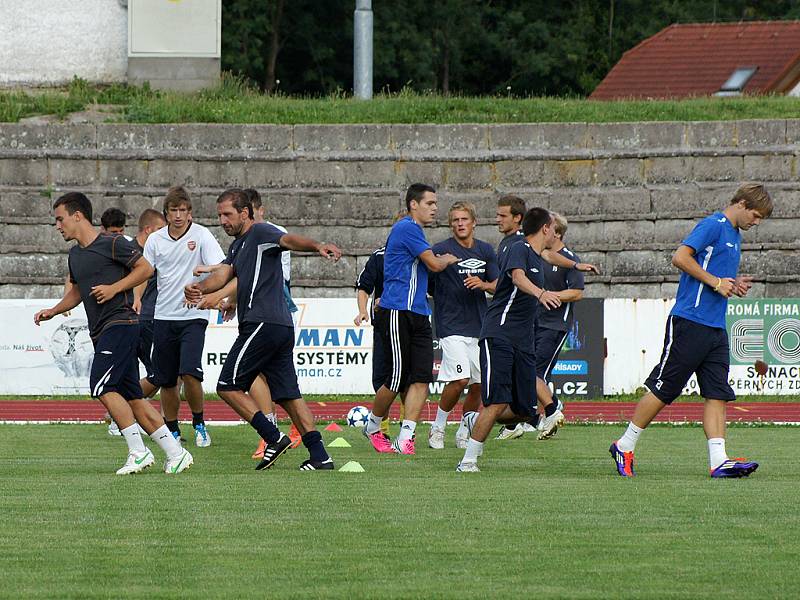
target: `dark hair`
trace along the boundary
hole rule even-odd
[[[64,206],[67,213],[71,215],[78,211],[91,223],[92,219],[92,206],[90,201],[83,193],[77,192],[70,192],[59,197],[53,205],[54,210],[60,206]]]
[[[164,222],[164,216],[156,210],[151,208],[148,208],[143,211],[140,216],[138,222],[138,227],[139,231],[142,231],[149,226],[153,227]]]
[[[534,207],[527,211],[523,219],[522,226],[522,231],[525,236],[538,233],[542,228],[550,222],[552,218],[549,212],[545,208]]]
[[[431,186],[419,183],[417,183],[410,185],[405,195],[406,210],[410,212],[410,204],[413,200],[419,202],[424,196],[424,194],[429,192],[435,194],[436,190]]]
[[[509,206],[511,211],[511,216],[517,216],[524,217],[526,212],[526,206],[524,200],[517,196],[509,194],[501,197],[498,201],[497,206]]]
[[[163,206],[163,211],[165,215],[171,207],[179,207],[185,204],[190,212],[192,209],[192,203],[189,194],[183,186],[172,186],[168,191],[164,199]]]
[[[243,190],[250,200],[252,205],[253,209],[258,209],[262,207],[262,200],[260,195],[258,191],[252,188],[248,188]]]
[[[246,190],[239,188],[230,188],[221,193],[217,199],[217,203],[221,203],[225,201],[230,200],[234,208],[239,212],[247,209],[248,215],[250,219],[253,219],[253,204]]]
[[[126,214],[118,208],[114,207],[107,208],[101,216],[101,224],[103,228],[107,230],[112,227],[117,228],[124,228],[126,225]]]

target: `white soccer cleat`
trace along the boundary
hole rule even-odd
[[[477,462],[467,461],[463,461],[458,464],[456,468],[456,472],[481,472],[477,465]]]
[[[211,439],[210,435],[207,430],[204,423],[199,423],[194,427],[195,433],[195,442],[197,447],[207,447],[211,446]]]
[[[440,429],[434,426],[430,428],[428,443],[430,448],[435,449],[444,449],[444,439],[445,433],[443,429]]]
[[[503,426],[498,434],[495,439],[498,440],[504,440],[515,439],[524,436],[524,430],[522,424],[518,423],[515,427],[511,428]]]
[[[539,427],[539,432],[537,436],[537,440],[544,440],[548,439],[556,434],[558,430],[558,427],[564,423],[564,415],[560,410],[556,410],[550,417],[545,417],[540,420]]]
[[[524,432],[527,433],[533,433],[538,431],[537,427],[535,427],[529,423],[523,423],[522,426]]]
[[[185,449],[183,449],[182,453],[173,459],[168,458],[165,463],[164,468],[165,473],[170,474],[177,474],[189,468],[193,463],[193,456]]]
[[[141,472],[150,466],[154,463],[154,456],[150,450],[146,449],[144,453],[129,453],[126,463],[119,469],[116,472],[117,475],[127,475]]]

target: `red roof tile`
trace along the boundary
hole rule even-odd
[[[591,99],[604,100],[624,98],[662,98],[712,95],[718,91],[737,68],[759,67],[745,87],[743,93],[785,92],[787,77],[800,60],[800,21],[768,21],[758,22],[671,25],[627,51],[590,96]]]

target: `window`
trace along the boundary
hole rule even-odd
[[[745,86],[756,72],[759,67],[742,67],[738,69],[737,67],[720,89],[715,95],[720,96],[725,96],[740,95]]]

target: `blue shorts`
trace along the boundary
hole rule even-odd
[[[525,417],[532,417],[536,415],[537,405],[536,378],[536,362],[534,353],[522,351],[504,340],[496,338],[485,338],[480,340],[480,358],[482,382],[482,398],[484,406],[495,404],[508,404],[511,410],[517,415]]]
[[[568,332],[545,328],[541,327],[537,325],[535,332],[536,362],[536,373],[538,377],[549,383],[553,369],[556,364]]]
[[[95,352],[90,375],[90,392],[92,397],[98,398],[110,392],[115,392],[121,395],[127,401],[139,399],[144,397],[139,380],[139,370],[137,360],[137,351],[139,339],[139,324],[127,324],[125,325],[113,325],[104,330],[94,344]]]
[[[727,333],[725,329],[711,327],[671,314],[667,320],[664,347],[661,360],[655,367],[645,382],[645,386],[662,402],[669,404],[679,396],[693,373],[696,375],[701,395],[705,398],[728,401],[735,400],[735,394],[728,381],[729,369],[729,345]]]
[[[181,320],[164,320],[154,319],[152,362],[152,378],[148,373],[148,378],[152,384],[158,387],[172,387],[176,385],[179,376],[189,375],[203,382],[202,357],[206,330],[208,323],[205,319]]]
[[[143,364],[148,375],[153,374],[152,365],[153,333],[153,319],[148,319],[139,321],[140,331],[138,349],[138,359]]]
[[[217,387],[218,392],[237,390],[248,392],[259,372],[265,375],[273,402],[279,402],[301,398],[293,359],[294,339],[294,328],[288,326],[263,323],[244,322],[239,324],[239,334],[227,356],[221,371]]]

